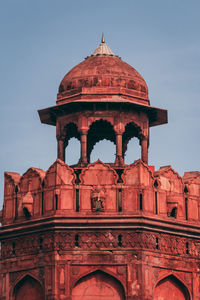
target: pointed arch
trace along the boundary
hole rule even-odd
[[[84,275],[79,278],[75,283],[72,288],[72,300],[76,300],[80,299],[85,300],[89,300],[91,299],[96,300],[100,298],[98,297],[106,297],[106,299],[119,300],[124,300],[125,298],[125,290],[123,284],[114,276],[108,273],[98,269],[95,270]]]
[[[43,300],[44,298],[44,290],[41,283],[40,283],[38,279],[33,276],[29,274],[25,274],[27,275],[23,275],[15,284],[12,292],[12,296],[13,300],[28,300],[26,299],[33,300]]]
[[[176,276],[173,274],[169,274],[171,275],[166,276],[158,281],[154,289],[154,294],[153,299],[156,300],[162,299],[165,300],[169,299],[169,290],[170,292],[170,300],[190,300],[191,298],[190,293],[188,289],[182,280],[181,280]]]

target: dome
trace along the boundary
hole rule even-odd
[[[57,104],[61,101],[63,104],[63,100],[74,101],[70,98],[86,99],[103,97],[110,98],[111,102],[114,96],[119,95],[122,97],[133,101],[141,99],[142,104],[149,104],[148,97],[148,88],[146,83],[142,76],[131,66],[125,62],[119,57],[113,54],[113,53],[102,38],[101,44],[97,48],[92,55],[88,57],[69,71],[64,77],[60,84],[58,93]]]

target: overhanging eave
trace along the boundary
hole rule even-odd
[[[146,105],[142,105],[125,99],[120,99],[120,101],[112,101],[107,99],[101,101],[97,101],[96,98],[93,102],[92,100],[85,102],[87,101],[79,100],[75,101],[39,110],[38,111],[40,118],[42,123],[55,126],[57,117],[67,114],[75,113],[75,112],[87,110],[94,110],[94,104],[97,111],[100,105],[102,110],[105,105],[105,109],[114,110],[129,110],[127,111],[134,110],[141,111],[145,112],[148,116],[149,120],[149,127],[156,126],[168,123],[167,110],[154,107]]]

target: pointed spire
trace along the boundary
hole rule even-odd
[[[93,53],[92,56],[116,56],[107,45],[105,42],[104,33],[102,33],[101,43],[100,44]]]
[[[105,43],[104,33],[102,33],[102,36],[101,43]]]

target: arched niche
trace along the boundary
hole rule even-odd
[[[154,291],[154,295],[153,299],[156,300],[168,300],[170,297],[170,300],[191,300],[189,292],[185,285],[176,277],[174,275],[170,275],[159,281],[156,286]]]
[[[87,150],[88,162],[90,162],[90,159],[91,153],[96,143],[103,140],[108,140],[116,144],[116,137],[114,129],[110,122],[109,122],[105,120],[101,119],[92,123],[89,128],[87,136]]]
[[[27,275],[21,279],[16,285],[14,289],[13,295],[13,299],[16,300],[43,300],[44,298],[44,292],[42,287],[40,283],[35,279],[31,276]]]
[[[96,271],[94,272],[89,274],[85,276],[78,281],[74,287],[72,291],[72,295],[71,299],[74,300],[80,300],[78,299],[87,300],[99,300],[103,299],[112,300],[124,300],[125,296],[124,289],[122,285],[117,279],[110,275],[104,272],[100,271]]]

